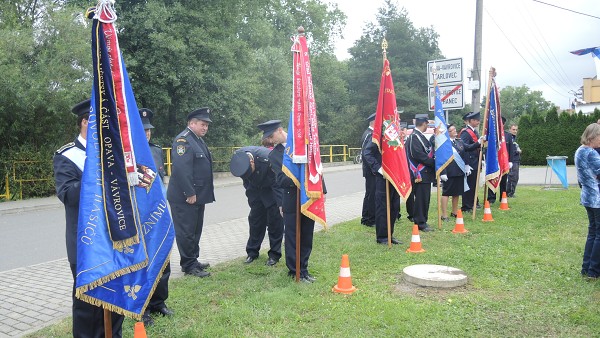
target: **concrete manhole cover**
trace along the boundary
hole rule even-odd
[[[403,269],[403,277],[406,281],[417,285],[429,287],[448,288],[456,287],[465,285],[468,279],[466,273],[459,269],[447,266],[424,264],[415,265],[409,266]]]

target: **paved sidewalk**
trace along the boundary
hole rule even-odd
[[[0,272],[0,333],[0,337],[19,337],[38,330],[71,315],[71,301],[72,279],[67,258],[36,265]],[[223,222],[205,225],[200,246],[203,259],[213,265],[245,256],[245,248],[248,229],[246,217]],[[328,222],[330,226],[359,217],[361,212],[363,193],[359,192],[328,199],[326,203]],[[0,203],[0,215],[4,214],[59,207],[60,201],[55,197]],[[546,174],[546,168],[537,167],[533,168],[521,168],[519,185],[543,185],[548,183],[550,173]],[[215,179],[215,186],[223,186],[241,184],[241,180],[229,175],[221,175]],[[175,246],[171,256],[172,268],[172,278],[177,278],[183,275],[178,265],[179,255]],[[573,167],[567,167],[569,185],[576,185],[576,175]],[[356,170],[360,165],[348,165],[334,168],[327,168],[328,172],[340,170]],[[558,179],[553,174],[552,187],[560,187]],[[314,231],[320,231],[322,227],[317,225]],[[267,239],[262,247],[268,247]]]
[[[19,337],[38,330],[71,315],[71,305],[72,279],[68,262],[66,258],[16,269],[0,272],[0,337]],[[244,217],[213,224],[205,224],[200,244],[202,260],[213,265],[246,256],[245,247],[248,236],[247,218]],[[330,226],[359,217],[361,212],[363,192],[327,199],[328,222]],[[21,212],[59,207],[62,203],[55,197],[0,203],[0,215]],[[171,256],[171,278],[179,278],[183,275],[178,264],[180,257],[175,244]],[[241,185],[241,179],[228,175],[221,175],[215,179],[215,186]],[[360,167],[356,165],[349,166],[329,167],[326,171],[354,170]],[[268,249],[268,237],[261,246]],[[316,224],[315,231],[322,231],[322,226]]]

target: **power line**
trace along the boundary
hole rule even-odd
[[[546,81],[545,79],[540,76],[526,59],[520,52],[502,29],[497,23],[488,11],[484,7],[484,9],[489,17],[490,17],[492,21],[504,36],[511,46],[529,67],[547,86],[560,95],[567,98],[569,97],[565,95],[557,90],[547,82]]]
[[[591,17],[593,18],[600,19],[600,17],[584,13],[569,9],[565,8],[555,5],[543,2],[544,1],[534,0],[532,1],[558,8],[564,10],[572,12],[578,14]]]

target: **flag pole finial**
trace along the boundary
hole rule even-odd
[[[387,52],[388,44],[386,38],[384,37],[381,45],[383,52],[383,58],[384,60],[387,59]]]
[[[297,32],[300,34],[304,34],[305,32],[305,30],[303,26],[299,26],[297,29]]]
[[[489,70],[490,77],[495,78],[497,74],[496,73],[496,69],[494,67],[490,67],[490,72]]]

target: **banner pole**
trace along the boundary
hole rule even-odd
[[[391,227],[390,204],[390,200],[389,182],[386,178],[386,204],[387,224],[387,237],[388,247],[390,248],[392,247],[391,238]]]
[[[296,244],[295,248],[296,258],[295,263],[296,261],[296,282],[299,282],[300,278],[300,246],[301,230],[300,221],[301,223],[300,196],[300,190],[297,186],[296,210]]]
[[[485,140],[480,146],[480,150],[479,155],[477,173],[477,177],[475,185],[475,195],[473,204],[472,215],[472,220],[475,220],[476,210],[477,196],[478,198],[479,179],[481,171],[481,165]],[[495,68],[491,67],[489,72],[489,76],[488,87],[486,97],[486,106],[484,112],[483,126],[482,133],[487,130],[486,126],[487,120],[487,113],[489,109],[489,95],[491,88],[492,80],[495,75]],[[486,186],[484,182],[484,189]]]
[[[105,338],[112,338],[112,322],[111,313],[109,310],[105,309],[103,310],[104,314],[104,322]]]
[[[438,229],[440,230],[442,229],[441,210],[441,192],[440,188],[441,186],[441,182],[440,175],[436,175],[437,181],[437,198],[438,204],[437,202],[438,212]]]

